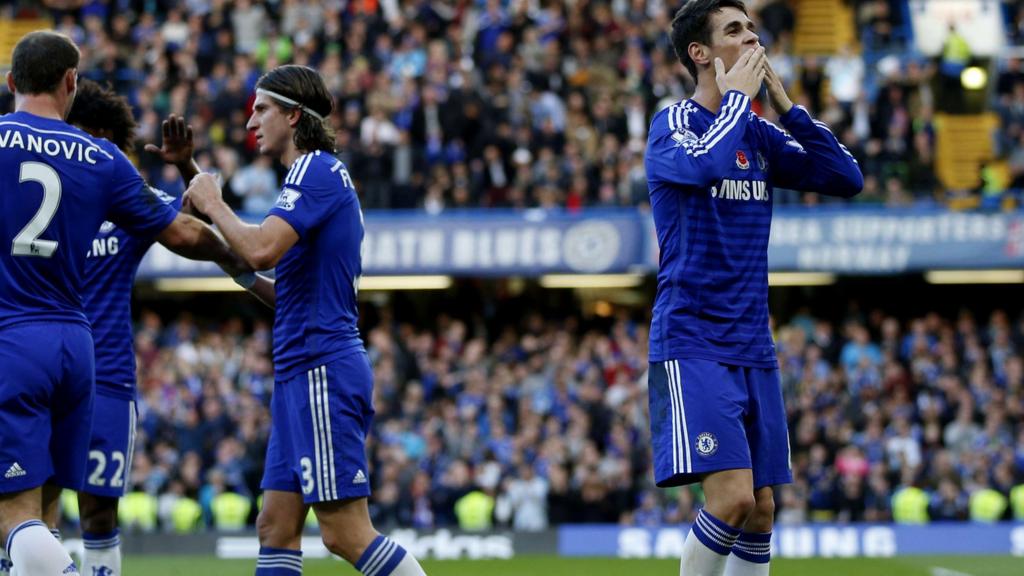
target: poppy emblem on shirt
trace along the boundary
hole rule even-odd
[[[750,168],[750,164],[745,154],[742,150],[736,150],[736,165],[741,169],[746,170]]]

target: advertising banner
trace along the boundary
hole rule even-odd
[[[573,215],[566,212],[475,210],[433,216],[417,213],[369,212],[365,216],[365,237],[362,247],[364,275],[450,275],[467,277],[536,276],[547,274],[656,272],[658,264],[658,247],[651,216],[635,209],[584,211]],[[906,273],[935,269],[1024,268],[1024,213],[957,213],[941,210],[859,210],[821,207],[775,209],[768,254],[769,270],[877,275]],[[157,244],[149,251],[139,270],[140,279],[192,276],[217,276],[223,273],[214,264],[185,260]]]
[[[927,525],[913,526],[889,524],[810,524],[795,526],[776,526],[772,540],[772,556],[777,557],[799,558],[818,557],[886,557],[906,555],[953,554],[992,554],[1024,556],[1024,524],[934,523]],[[559,556],[612,556],[626,558],[679,558],[689,529],[688,525],[654,528],[624,527],[616,525],[567,525],[559,528]]]

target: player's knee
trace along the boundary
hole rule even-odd
[[[773,496],[769,495],[766,497],[757,498],[753,514],[758,517],[764,519],[768,519],[769,521],[774,518],[775,508],[775,504]]]
[[[256,523],[259,542],[261,546],[280,548],[297,548],[301,540],[301,528],[297,534],[290,526],[293,523],[282,522],[275,518],[273,514],[264,509],[258,514]]]
[[[735,525],[742,525],[749,518],[756,508],[756,502],[753,494],[749,493],[739,493],[731,495],[727,507],[731,512],[729,516],[740,521]]]
[[[746,530],[753,532],[767,532],[771,531],[774,519],[775,507],[774,499],[770,493],[767,497],[761,496],[757,497],[755,506],[746,523]]]
[[[326,530],[322,532],[322,540],[325,546],[330,552],[343,558],[354,565],[358,561],[359,557],[355,539],[339,531],[331,530]]]

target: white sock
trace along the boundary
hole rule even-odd
[[[50,532],[44,523],[38,520],[30,520],[20,524],[11,531],[7,538],[6,549],[14,568],[18,573],[35,576],[80,576],[80,572],[63,546]]]
[[[765,533],[756,533],[742,532],[735,543],[727,562],[724,576],[768,576],[769,572],[770,550],[771,532]]]
[[[371,576],[427,576],[413,556],[407,552],[404,548],[388,538],[378,535],[355,564],[355,568],[364,575]]]
[[[392,576],[426,576],[424,571],[414,556],[407,552],[401,561],[392,573]]]
[[[734,555],[730,555],[727,560],[725,569],[724,576],[769,576],[769,563],[757,563],[748,561],[740,558]]]
[[[89,576],[121,576],[121,557],[119,531],[115,529],[112,533],[102,534],[83,533],[84,549],[82,560],[82,571]]]
[[[699,513],[684,544],[680,565],[680,576],[722,576],[724,571],[726,562],[733,545],[741,531],[734,528],[702,509]]]

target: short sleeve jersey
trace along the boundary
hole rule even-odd
[[[96,386],[102,386],[133,397],[136,379],[131,312],[131,296],[136,274],[143,258],[156,239],[154,235],[139,236],[130,234],[110,221],[104,221],[93,240],[86,257],[83,297],[86,314],[92,327],[95,349]],[[181,200],[156,189],[152,192],[163,202],[177,211],[181,208]]]
[[[66,321],[87,324],[82,298],[86,255],[101,223],[107,220],[133,234],[152,236],[163,230],[176,216],[175,210],[159,199],[145,183],[129,160],[110,142],[92,137],[60,120],[44,118],[23,111],[0,116],[0,244],[0,328],[27,321]]]
[[[300,156],[291,166],[277,201],[268,214],[285,220],[299,236],[297,243],[285,253],[276,268],[276,311],[274,329],[274,363],[277,379],[283,380],[300,373],[304,370],[363,347],[358,330],[357,290],[361,269],[361,249],[364,232],[362,213],[351,177],[343,163],[328,153],[317,151]]]

